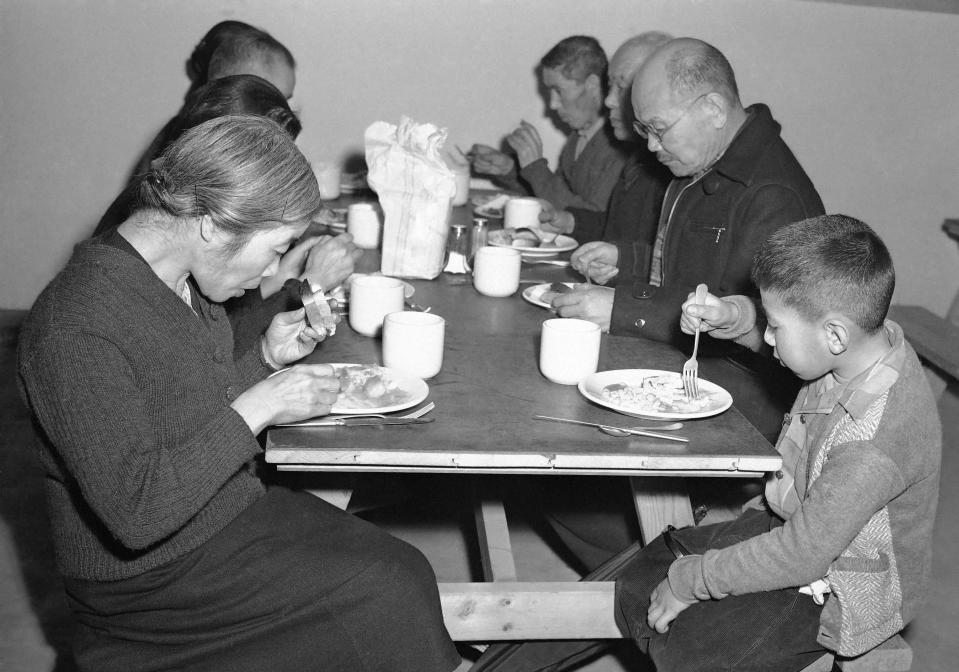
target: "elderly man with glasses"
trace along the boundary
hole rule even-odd
[[[611,283],[616,287],[594,287],[559,296],[553,303],[561,316],[589,319],[614,333],[691,346],[691,338],[680,333],[681,304],[703,282],[714,295],[757,294],[749,279],[753,253],[770,234],[785,224],[824,213],[822,201],[800,164],[780,136],[780,127],[764,104],[742,106],[732,67],[716,47],[692,38],[678,38],[663,45],[646,60],[634,77],[631,96],[635,116],[634,129],[674,176],[665,193],[654,238],[585,243],[573,254],[573,266],[599,283]],[[763,367],[762,361],[732,345],[709,344],[706,354],[729,355],[744,361],[748,368]],[[781,413],[771,412],[760,430],[769,435],[776,433]]]

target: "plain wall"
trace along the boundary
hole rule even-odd
[[[298,144],[311,161],[346,159],[362,152],[362,132],[373,120],[397,121],[403,115],[449,128],[450,141],[465,147],[474,142],[496,143],[523,118],[543,133],[547,157],[556,158],[563,136],[548,121],[534,78],[535,63],[556,41],[574,33],[591,34],[611,53],[626,37],[654,28],[705,39],[723,50],[736,70],[744,103],[766,102],[784,128],[784,136],[820,191],[828,211],[855,215],[874,226],[891,247],[899,275],[896,299],[944,313],[959,284],[959,250],[939,228],[944,217],[959,217],[959,65],[959,16],[796,0],[456,0],[226,0],[147,2],[140,0],[0,0],[0,307],[25,309],[64,263],[73,244],[86,236],[123,184],[133,162],[160,126],[177,110],[188,84],[183,65],[196,42],[215,22],[232,17],[265,28],[289,47],[299,62],[295,104],[306,128]]]

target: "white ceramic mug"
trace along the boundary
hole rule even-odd
[[[468,201],[470,188],[470,170],[468,166],[463,167],[458,167],[450,169],[454,172],[456,190],[452,202],[453,207],[465,205]]]
[[[504,228],[538,227],[540,223],[539,216],[542,209],[541,203],[537,200],[532,198],[517,197],[511,198],[506,202],[504,213]]]
[[[499,298],[510,296],[518,290],[519,284],[522,258],[519,250],[512,248],[488,246],[477,249],[473,261],[473,284],[477,291],[486,296]]]
[[[314,171],[318,184],[321,199],[330,200],[338,198],[340,194],[341,171],[339,167],[332,164],[320,163],[315,166]]]
[[[445,329],[445,319],[432,313],[408,311],[390,313],[385,316],[383,327],[383,362],[385,366],[425,379],[431,378],[441,371],[443,360]]]
[[[354,244],[360,249],[377,249],[380,242],[381,223],[379,213],[373,203],[363,202],[350,204],[347,211],[347,230],[353,237]]]
[[[402,311],[404,307],[404,283],[398,279],[385,276],[366,275],[353,277],[350,286],[349,309],[349,322],[351,327],[360,334],[371,337],[378,335],[382,328],[385,316],[390,313]]]
[[[544,321],[542,325],[539,363],[542,374],[552,382],[565,385],[574,385],[596,371],[598,366],[601,338],[601,330],[599,325],[586,320],[570,318],[557,318]]]

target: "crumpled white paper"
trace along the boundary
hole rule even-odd
[[[419,124],[404,116],[398,125],[375,121],[365,131],[365,150],[369,185],[377,193],[384,216],[381,270],[385,275],[431,279],[439,275],[443,267],[452,199],[456,190],[454,173],[446,165],[441,150],[448,132],[429,123]]]

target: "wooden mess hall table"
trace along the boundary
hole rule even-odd
[[[435,423],[405,427],[271,428],[266,438],[266,460],[280,470],[431,473],[560,475],[619,475],[630,478],[643,539],[652,540],[670,523],[679,527],[693,523],[692,512],[682,477],[755,477],[781,468],[780,456],[734,407],[717,416],[688,422],[678,433],[691,439],[687,445],[642,437],[616,438],[592,428],[533,420],[534,413],[623,426],[646,424],[589,402],[574,386],[557,385],[546,380],[538,370],[538,346],[542,322],[554,314],[523,299],[520,292],[509,298],[487,298],[474,291],[469,276],[441,274],[435,281],[413,280],[413,301],[447,320],[443,370],[428,382]],[[475,514],[487,583],[439,584],[447,627],[454,639],[464,641],[621,637],[613,619],[613,582],[518,582],[502,502],[480,496]],[[680,371],[686,357],[670,346],[633,338],[603,334],[599,370],[642,368]],[[335,336],[319,346],[308,361],[381,364],[381,341],[354,333],[344,319]],[[580,280],[571,269],[523,263],[523,278],[549,281]]]

